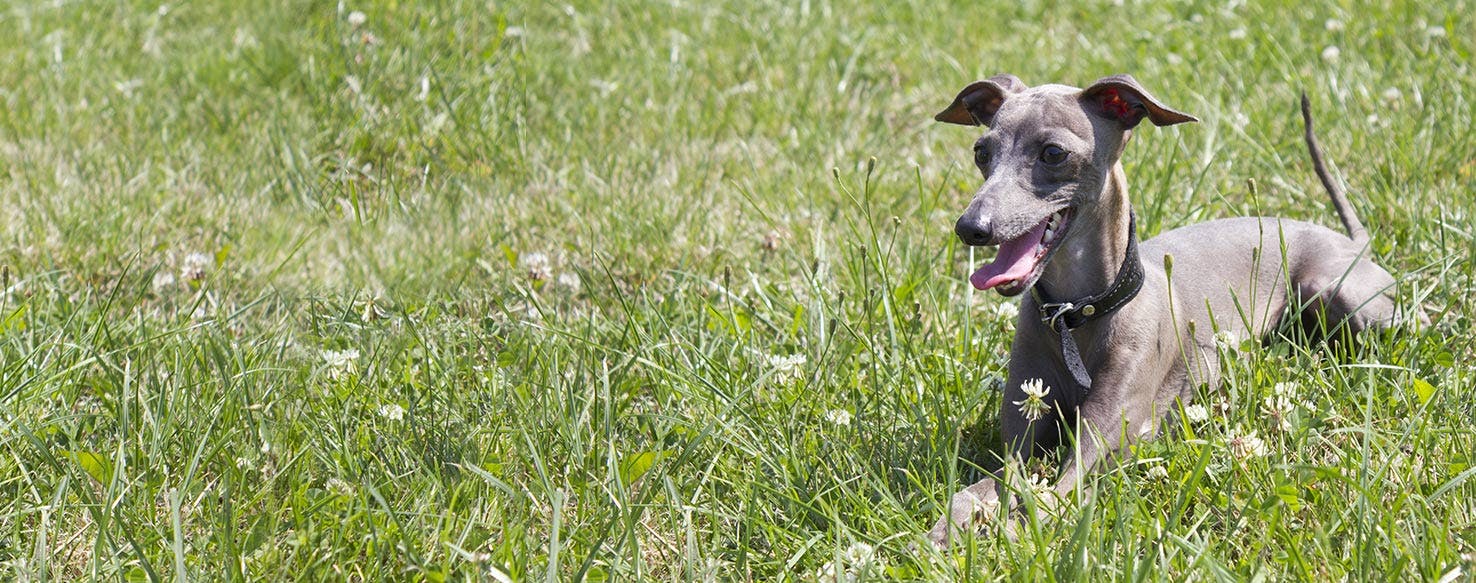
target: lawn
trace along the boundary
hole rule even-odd
[[[0,580],[488,580],[1458,580],[1476,571],[1476,269],[1471,260],[1476,199],[1476,4],[1451,2],[923,2],[736,1],[494,2],[6,1],[0,12],[0,350]],[[1325,151],[1374,237],[1373,254],[1400,278],[1399,302],[1426,312],[1433,324],[1375,335],[1350,354],[1274,339],[1226,343],[1225,386],[1201,392],[1204,410],[1092,478],[1095,492],[1009,542],[993,529],[940,553],[922,541],[951,493],[998,464],[997,383],[1012,336],[1015,300],[971,290],[966,274],[993,252],[961,246],[951,228],[980,179],[970,162],[975,130],[931,121],[966,83],[998,73],[1080,86],[1122,71],[1201,123],[1138,130],[1124,160],[1144,236],[1205,219],[1267,213],[1338,226],[1301,143],[1296,95],[1310,94]],[[1024,469],[1048,481],[1055,466],[1035,461]]]

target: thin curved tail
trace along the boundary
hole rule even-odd
[[[1353,242],[1361,246],[1369,242],[1369,234],[1355,213],[1355,210],[1346,198],[1345,194],[1332,178],[1325,164],[1314,132],[1309,100],[1305,92],[1301,93],[1301,108],[1305,130],[1304,135],[1316,173],[1322,184],[1329,194],[1340,219]]]

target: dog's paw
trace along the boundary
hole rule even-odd
[[[998,500],[993,494],[982,499],[971,490],[980,489],[976,487],[957,492],[952,497],[949,510],[942,516],[928,533],[927,538],[936,547],[941,550],[946,550],[951,540],[966,530],[977,532],[989,518],[994,515],[998,507]],[[992,494],[992,483],[986,491]]]

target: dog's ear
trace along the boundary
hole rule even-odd
[[[1121,122],[1128,130],[1134,127],[1145,117],[1158,127],[1198,121],[1194,116],[1166,107],[1140,86],[1137,81],[1129,75],[1114,75],[1097,81],[1081,92],[1079,99],[1088,112]]]
[[[950,106],[935,116],[937,121],[962,125],[990,125],[995,114],[1008,96],[1027,89],[1026,85],[1013,75],[999,74],[986,80],[974,82],[962,90],[956,97]]]

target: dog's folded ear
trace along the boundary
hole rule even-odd
[[[969,126],[990,125],[995,114],[1008,96],[1027,89],[1026,85],[1015,76],[1001,73],[986,80],[974,82],[962,90],[956,97],[950,106],[935,116],[935,120],[942,122]]]
[[[1128,129],[1135,127],[1145,117],[1158,127],[1198,121],[1194,116],[1169,108],[1161,103],[1149,93],[1132,77],[1124,74],[1107,77],[1097,81],[1082,91],[1079,99],[1088,112],[1119,121]]]

